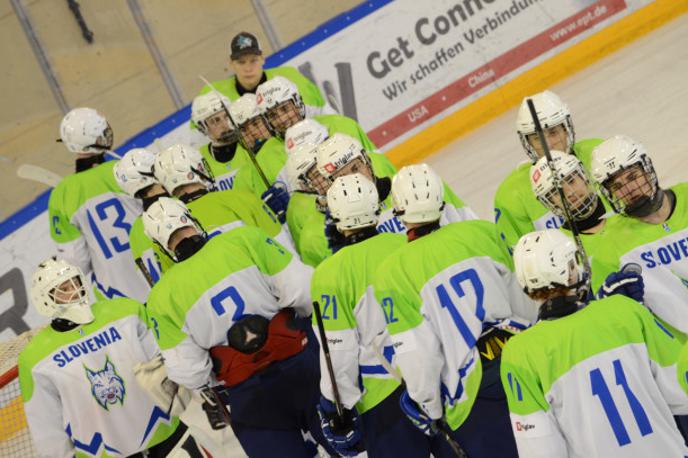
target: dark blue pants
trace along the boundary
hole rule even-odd
[[[308,346],[300,353],[286,360],[277,362],[238,385],[221,391],[220,395],[230,410],[231,426],[242,447],[249,457],[254,458],[282,456],[300,458],[311,458],[317,454],[315,442],[304,440],[302,431],[309,433],[314,440],[330,451],[329,445],[322,434],[316,408],[320,394],[319,345],[309,325]]]
[[[456,457],[441,436],[428,437],[412,424],[400,409],[399,399],[404,387],[400,387],[373,408],[361,415],[361,429],[367,452],[369,458],[429,457],[431,452],[435,458]]]
[[[470,458],[518,458],[518,453],[511,425],[507,401],[499,375],[500,360],[495,360],[483,365],[483,376],[476,400],[468,417],[460,427],[452,433],[452,437],[458,442]]]

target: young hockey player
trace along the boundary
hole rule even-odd
[[[444,188],[441,179],[426,167],[417,167],[397,175],[391,185],[395,210],[407,227],[408,243],[388,256],[378,269],[374,286],[375,297],[385,310],[388,330],[394,343],[395,359],[404,377],[406,389],[401,398],[401,408],[417,427],[429,434],[435,434],[439,426],[445,428],[470,457],[517,457],[516,447],[510,425],[505,395],[499,380],[500,349],[513,332],[524,327],[536,318],[527,305],[528,300],[518,286],[511,268],[511,260],[500,246],[492,223],[478,220],[463,221],[440,227]],[[444,452],[438,455],[434,456],[455,456]]]
[[[683,333],[688,332],[688,247],[686,240],[688,234],[687,185],[683,183],[664,189],[660,187],[654,167],[647,151],[641,144],[626,136],[614,136],[598,146],[593,152],[592,173],[602,192],[616,212],[620,214],[605,250],[595,255],[618,268],[632,262],[642,266],[642,275],[645,287],[645,305],[660,318]]]
[[[546,157],[542,157],[530,168],[530,179],[533,192],[542,205],[555,215],[564,219],[565,213],[556,185],[560,185],[566,199],[591,266],[591,279],[592,291],[597,291],[608,275],[618,269],[618,262],[604,261],[606,257],[598,255],[608,249],[607,237],[615,234],[614,226],[620,221],[617,217],[607,217],[604,203],[597,193],[587,171],[580,160],[573,155],[551,150],[552,159],[556,170],[557,180],[550,168]],[[571,229],[565,221],[561,228],[567,236],[571,234]],[[641,302],[643,298],[634,298]]]
[[[507,394],[513,429],[520,456],[553,458],[562,457],[620,457],[685,456],[688,451],[671,415],[688,413],[688,398],[677,383],[675,365],[681,346],[677,338],[657,321],[647,309],[631,299],[619,294],[589,302],[584,268],[574,243],[559,231],[547,230],[525,235],[517,244],[514,255],[516,274],[521,285],[538,304],[539,323],[508,341],[502,355],[501,380]]]
[[[252,193],[238,190],[214,191],[214,182],[202,157],[196,149],[187,145],[178,144],[166,149],[157,155],[154,167],[155,178],[160,181],[169,193],[188,205],[190,212],[201,224],[211,237],[247,224],[263,229],[269,236],[273,237],[293,252],[293,243],[286,227],[281,226],[272,212],[259,198]],[[172,260],[166,255],[164,250],[156,249],[157,256],[161,259],[162,271],[166,271],[172,266]]]
[[[191,118],[200,131],[211,141],[201,148],[200,152],[208,164],[215,178],[217,189],[224,190],[233,189],[235,176],[240,166],[248,160],[239,144],[237,133],[229,116],[229,100],[216,92],[212,91],[206,94],[200,95],[193,100]]]
[[[548,145],[550,150],[556,150],[572,154],[579,158],[588,171],[590,166],[592,148],[602,142],[598,139],[589,139],[576,142],[574,128],[569,108],[557,95],[549,91],[545,91],[533,95],[524,99],[518,111],[516,129],[523,147],[530,160],[521,164],[501,183],[496,192],[494,200],[495,219],[499,235],[510,254],[521,235],[532,231],[547,228],[557,228],[564,222],[561,218],[551,213],[533,195],[528,178],[530,167],[544,154],[529,110],[526,102],[528,98],[532,99]]]
[[[260,44],[253,34],[246,32],[241,32],[232,39],[230,46],[230,55],[229,66],[235,75],[226,79],[213,82],[212,87],[207,85],[202,88],[200,95],[216,90],[233,102],[246,93],[255,93],[259,85],[277,76],[285,77],[294,83],[298,88],[299,92],[311,115],[335,112],[322,96],[318,87],[295,68],[286,66],[263,69],[265,62]]]
[[[90,276],[99,297],[130,297],[141,301],[145,300],[149,289],[143,276],[138,270],[132,260],[128,238],[132,223],[141,212],[141,204],[135,199],[126,195],[118,185],[113,172],[116,161],[105,162],[104,154],[113,146],[113,132],[106,119],[93,108],[77,108],[72,110],[63,118],[60,128],[61,140],[69,151],[76,154],[76,174],[66,177],[52,190],[48,204],[48,211],[52,238],[57,244],[59,256],[78,266]]]
[[[174,414],[180,414],[190,398],[187,393],[170,386],[175,395],[168,395],[165,409],[158,407],[135,379],[135,367],[158,357],[160,350],[146,324],[146,313],[143,305],[126,297],[89,303],[85,277],[79,268],[62,260],[48,259],[42,263],[34,274],[31,287],[32,300],[39,313],[51,319],[51,324],[39,332],[23,350],[19,358],[19,378],[27,420],[34,443],[41,457],[147,456],[153,457],[202,456],[186,427]]]
[[[155,160],[155,154],[148,150],[141,148],[135,148],[126,152],[114,167],[114,173],[118,184],[128,195],[141,201],[144,211],[154,202],[161,197],[169,195],[163,186],[155,177],[153,173],[153,167]],[[160,261],[153,248],[153,243],[144,233],[141,216],[137,216],[132,225],[129,234],[129,241],[132,256],[136,265],[142,273],[151,287],[157,281],[162,273]]]
[[[170,379],[190,389],[202,391],[213,428],[221,428],[229,421],[245,452],[252,457],[274,457],[276,453],[282,456],[312,458],[315,454],[314,447],[305,440],[301,430],[308,431],[323,444],[327,444],[322,435],[315,408],[319,398],[318,345],[309,325],[311,310],[309,291],[312,271],[261,230],[251,226],[244,226],[209,239],[182,202],[163,197],[148,209],[143,215],[146,232],[174,259],[175,264],[152,289],[148,302],[150,322],[160,346]],[[217,392],[231,412],[231,421],[225,418],[223,405],[213,405]],[[214,392],[209,386],[219,383]]]
[[[412,425],[399,409],[399,397],[403,390],[399,384],[380,363],[380,358],[389,358],[390,364],[393,351],[382,307],[375,299],[372,284],[375,273],[384,259],[406,242],[404,235],[387,233],[378,234],[376,228],[380,204],[375,185],[363,175],[355,174],[338,178],[327,193],[328,208],[337,228],[345,237],[345,246],[331,257],[322,262],[314,272],[311,287],[311,298],[320,304],[339,396],[345,410],[344,419],[349,423],[342,425],[336,413],[332,383],[324,373],[320,381],[322,396],[319,407],[325,436],[340,454],[354,457],[364,445],[368,457],[429,456],[432,451],[446,446],[439,437],[430,439]],[[327,367],[321,350],[321,368]]]

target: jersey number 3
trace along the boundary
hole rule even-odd
[[[619,446],[623,446],[632,442],[619,411],[601,371],[599,368],[590,371],[590,379],[593,396],[597,396],[601,403],[604,411],[610,424]],[[625,396],[642,436],[652,434],[653,430],[646,413],[638,399],[629,387],[620,359],[615,359],[613,363],[616,385],[622,387]]]

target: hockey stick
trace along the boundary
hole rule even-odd
[[[31,164],[21,164],[16,171],[17,177],[41,183],[51,187],[54,187],[64,178],[59,175],[42,167]]]
[[[405,387],[405,383],[399,371],[395,368],[391,364],[384,355],[378,338],[381,335],[377,335],[371,344],[373,347],[374,353],[385,370],[400,384]],[[434,422],[436,427],[458,458],[468,458],[468,456],[462,448],[450,435],[451,430],[445,420],[442,418]]]
[[[319,304],[316,300],[313,303],[313,308],[316,319],[319,334],[329,376],[332,386],[334,398],[334,402],[336,410],[340,423],[343,423],[343,409],[339,392],[334,372],[329,349],[329,345],[327,340]]]
[[[153,280],[152,276],[149,271],[146,267],[142,258],[141,259],[140,257],[135,259],[135,263],[142,273],[145,279],[151,288],[153,287],[155,283]]]
[[[564,215],[566,222],[570,228],[580,256],[588,277],[586,281],[588,288],[590,287],[591,270],[588,258],[586,253],[580,236],[580,232],[573,217],[569,203],[565,196],[560,180],[560,177],[557,171],[551,155],[549,147],[545,139],[543,130],[532,99],[528,97],[527,103],[531,116],[533,120],[538,139],[543,149],[549,169],[553,177],[554,185],[557,190],[564,211]]]

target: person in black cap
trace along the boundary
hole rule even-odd
[[[276,67],[263,70],[265,60],[260,43],[253,34],[246,32],[241,32],[231,39],[229,65],[234,75],[226,79],[213,82],[203,87],[199,95],[207,93],[214,89],[232,101],[236,100],[245,93],[254,93],[260,84],[276,76],[282,76],[292,81],[297,87],[306,107],[308,117],[323,114],[336,114],[335,110],[330,106],[322,95],[318,87],[295,68],[287,66]]]

